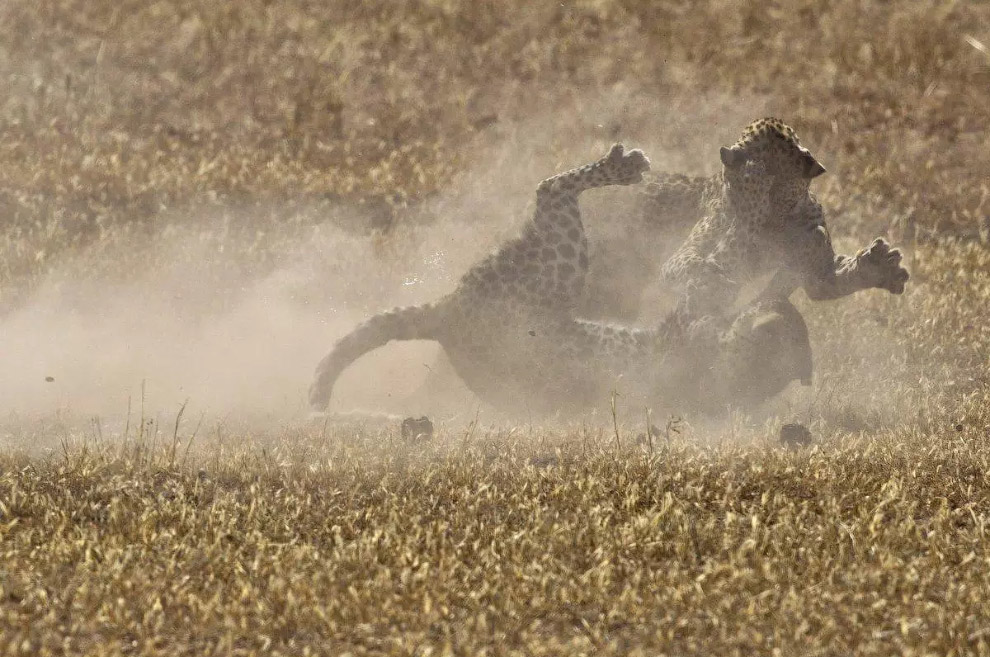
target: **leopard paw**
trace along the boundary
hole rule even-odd
[[[650,169],[650,161],[643,151],[639,149],[635,149],[625,152],[623,144],[614,144],[602,162],[603,167],[607,173],[613,180],[615,184],[629,185],[641,182],[643,174]]]
[[[910,276],[907,270],[901,265],[902,255],[898,249],[892,248],[888,242],[882,238],[876,238],[871,245],[857,254],[857,267],[862,268],[870,281],[872,287],[884,289],[894,294],[902,294],[906,283]]]

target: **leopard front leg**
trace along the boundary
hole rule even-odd
[[[902,256],[899,250],[891,247],[887,241],[878,237],[870,245],[859,252],[852,258],[846,258],[837,268],[837,276],[845,276],[856,281],[852,287],[860,289],[879,288],[894,294],[902,294],[910,276],[908,272],[901,264]]]
[[[812,197],[808,197],[810,202],[798,209],[796,215],[787,222],[783,238],[786,265],[777,279],[790,278],[794,287],[803,286],[811,300],[830,300],[840,298],[864,289],[879,288],[897,294],[902,294],[910,273],[901,265],[902,256],[900,251],[881,238],[876,238],[869,246],[850,256],[835,254],[821,205]]]
[[[869,245],[852,256],[834,255],[825,230],[824,235],[817,238],[822,242],[820,259],[831,256],[831,267],[809,272],[804,278],[803,286],[811,300],[830,300],[840,298],[862,290],[877,288],[886,290],[893,294],[902,294],[910,276],[907,270],[901,265],[902,255],[898,249],[892,248],[886,240],[878,237]]]

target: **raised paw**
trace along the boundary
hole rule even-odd
[[[623,144],[614,144],[602,162],[603,168],[613,184],[629,185],[641,182],[643,174],[650,169],[650,161],[641,149],[635,149],[625,152]]]
[[[873,287],[884,289],[894,294],[903,294],[905,284],[909,278],[909,274],[905,268],[901,266],[902,253],[897,249],[892,248],[888,242],[882,238],[876,238],[871,245],[857,254],[857,267],[862,269]]]

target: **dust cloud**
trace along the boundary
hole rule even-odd
[[[576,102],[565,108],[533,110],[523,119],[497,122],[472,145],[471,165],[441,194],[416,209],[419,220],[401,224],[382,237],[351,229],[369,224],[360,206],[339,207],[324,199],[301,200],[291,208],[193,207],[173,210],[160,227],[93,246],[56,265],[26,300],[0,318],[0,397],[3,414],[24,419],[57,413],[69,417],[123,418],[143,404],[146,414],[172,416],[187,402],[187,413],[276,423],[307,417],[306,393],[315,365],[337,340],[370,315],[390,307],[428,302],[451,290],[468,266],[515,234],[532,211],[534,189],[542,178],[600,157],[614,140],[646,150],[655,170],[711,174],[719,141],[730,141],[741,125],[766,112],[759,98],[706,98],[686,107],[683,100],[646,99],[621,88],[605,98]],[[473,417],[483,406],[447,367],[438,345],[420,342],[389,345],[358,360],[338,382],[330,410]],[[655,267],[668,244],[660,235],[654,252],[631,251],[620,211],[628,189],[589,191],[582,200],[591,248],[606,247],[605,256],[651,258]],[[663,295],[656,285],[610,280],[615,295],[633,295],[628,306],[640,309],[639,323],[651,323],[663,311]],[[716,127],[716,137],[697,126]]]
[[[307,384],[317,361],[333,342],[369,314],[385,307],[423,302],[454,283],[443,264],[443,243],[434,243],[432,250],[416,235],[398,255],[375,245],[370,239],[320,224],[284,240],[267,254],[274,264],[269,271],[253,272],[244,266],[246,246],[211,240],[202,245],[200,235],[217,231],[222,220],[204,216],[166,235],[155,235],[149,245],[123,244],[98,254],[84,253],[49,276],[26,305],[6,315],[0,324],[5,366],[0,378],[0,396],[8,413],[45,413],[57,410],[80,415],[121,415],[143,397],[149,409],[176,410],[188,399],[190,408],[218,415],[230,413],[252,417],[284,418],[304,414]],[[368,371],[350,378],[342,402],[373,404],[378,390],[397,397],[415,383],[414,367],[400,367],[389,359],[374,358]],[[142,261],[142,250],[153,264],[144,270],[76,277],[71,274],[85,271],[93,258],[113,258],[115,249],[124,250],[121,259]],[[429,346],[422,351],[429,363],[434,357]]]

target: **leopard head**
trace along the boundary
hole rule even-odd
[[[750,162],[759,162],[773,181],[770,192],[771,203],[781,211],[786,211],[807,198],[811,181],[827,171],[808,149],[802,146],[794,130],[779,119],[765,118],[753,122],[745,128],[740,139],[732,145],[721,149],[721,158],[726,175]]]

